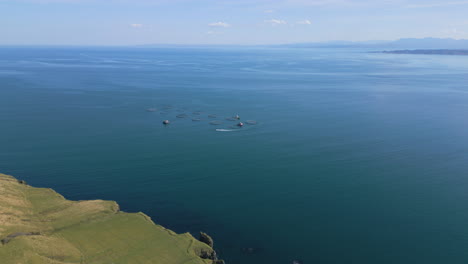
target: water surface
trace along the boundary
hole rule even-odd
[[[216,249],[229,264],[269,263],[273,264],[290,263],[296,258],[308,263],[409,263],[466,263],[468,259],[468,85],[468,62],[465,57],[403,55],[368,53],[363,50],[219,48],[140,49],[120,48],[10,48],[0,48],[0,171],[20,178],[35,186],[51,187],[70,199],[115,199],[126,212],[143,211],[152,217],[154,221],[178,232],[206,231],[214,237]],[[259,123],[230,132],[217,132],[216,129],[228,129],[236,122],[225,119],[240,114],[242,121],[255,120]],[[223,125],[209,125],[212,120],[222,121]],[[164,118],[173,121],[167,126],[161,125]],[[155,112],[146,112],[146,108],[157,108]]]

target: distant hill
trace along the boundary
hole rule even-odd
[[[430,49],[428,50],[400,50],[384,51],[381,53],[400,54],[416,54],[435,55],[468,55],[468,49],[462,50],[442,49]]]
[[[415,49],[468,49],[468,39],[461,39],[459,40],[448,38],[443,39],[439,38],[428,38],[420,39],[409,38],[405,39],[401,39],[385,44],[386,47],[392,48]]]
[[[339,41],[318,42],[300,43],[282,44],[260,45],[237,45],[215,44],[195,45],[173,44],[152,44],[138,45],[133,47],[146,48],[215,48],[256,48],[260,47],[277,48],[346,48],[367,48],[379,50],[407,50],[417,50],[440,49],[461,50],[468,49],[468,39],[436,38],[404,38],[392,41],[384,40],[360,41]]]
[[[320,42],[302,43],[298,43],[279,45],[271,45],[274,46],[278,46],[296,48],[338,48],[359,47],[365,47],[381,45],[387,43],[389,43],[389,41],[365,41],[361,42],[345,41],[329,41],[327,42]]]
[[[468,49],[468,39],[460,39],[460,40],[448,38],[406,38],[393,41],[369,41],[361,42],[339,41],[326,42],[306,43],[302,43],[281,45],[281,46],[301,48],[364,48],[387,49],[416,49],[420,50],[427,49]]]

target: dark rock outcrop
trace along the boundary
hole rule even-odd
[[[203,232],[200,232],[199,241],[200,241],[206,244],[212,248],[213,248],[214,244],[213,239],[207,234]]]
[[[225,264],[225,261],[223,260],[218,259],[218,257],[216,251],[212,250],[212,251],[201,250],[201,251],[199,254],[199,256],[203,259],[209,259],[213,261],[212,263],[215,264]],[[213,250],[214,243],[213,239],[207,234],[203,232],[200,232],[199,238],[199,242],[200,241],[206,244],[212,248]]]
[[[215,261],[217,261],[218,260],[216,252],[214,250],[210,251],[205,250],[201,250],[199,256],[200,258],[205,259],[209,259]]]

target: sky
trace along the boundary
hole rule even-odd
[[[468,39],[468,0],[295,0],[92,0],[0,0],[0,45],[130,45],[153,44],[229,44],[236,45],[297,43],[341,40],[356,41],[381,40],[394,40],[400,38],[419,38],[428,37]]]

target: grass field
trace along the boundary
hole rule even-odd
[[[190,264],[210,264],[214,261],[198,257],[202,251],[210,253],[214,251],[209,246],[197,240],[189,234],[177,234],[161,226],[154,224],[149,217],[142,213],[127,213],[119,211],[119,205],[112,201],[95,200],[91,201],[69,201],[51,189],[37,188],[27,185],[8,175],[0,174],[0,245],[0,263],[4,264],[15,263],[41,264],[86,263],[115,263]]]

